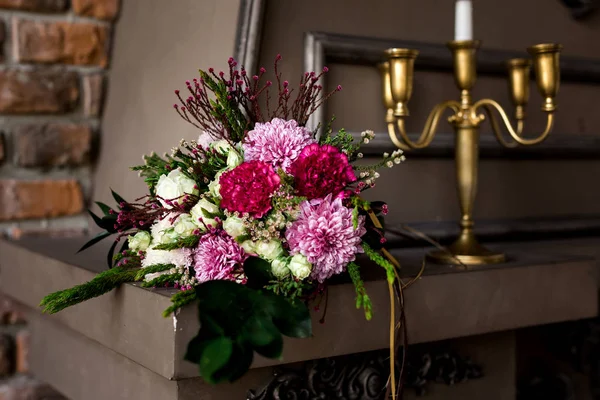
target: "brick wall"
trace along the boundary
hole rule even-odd
[[[100,121],[110,60],[110,49],[113,26],[119,10],[119,0],[0,0],[0,236],[7,235],[15,238],[34,235],[69,235],[82,233],[88,227],[85,209],[90,197],[92,164],[101,129]],[[19,305],[0,294],[0,400],[60,400],[65,399],[50,387],[28,374],[27,357],[29,334],[23,312]]]
[[[113,26],[119,10],[119,0],[0,0],[0,233],[15,237],[27,235],[68,235],[81,233],[87,227],[87,219],[84,213],[91,189],[90,174],[100,132],[100,120],[109,65]]]

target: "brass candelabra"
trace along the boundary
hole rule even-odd
[[[410,49],[391,48],[385,52],[387,61],[380,64],[384,103],[387,110],[386,120],[390,137],[395,146],[403,150],[421,149],[431,145],[441,118],[447,108],[454,112],[448,119],[455,132],[455,159],[458,194],[461,214],[459,238],[444,251],[436,251],[429,254],[429,259],[440,263],[474,265],[497,263],[505,261],[505,254],[491,251],[479,244],[474,234],[473,210],[477,186],[479,150],[479,127],[487,114],[497,140],[504,146],[510,148],[520,145],[534,145],[543,141],[552,129],[556,107],[555,99],[559,85],[559,54],[562,46],[555,44],[542,44],[531,47],[527,50],[532,57],[537,86],[543,98],[542,111],[547,114],[547,124],[543,132],[537,138],[526,138],[523,134],[525,111],[529,98],[529,80],[532,61],[522,58],[509,60],[507,64],[508,69],[510,95],[514,108],[515,128],[504,109],[493,99],[472,100],[471,92],[476,80],[476,51],[480,45],[480,41],[449,41],[448,46],[453,56],[454,78],[460,92],[460,100],[445,101],[435,106],[427,118],[424,130],[415,142],[406,134],[405,121],[409,114],[407,105],[412,93],[414,64],[418,51]],[[510,136],[507,140],[493,111],[497,111]]]

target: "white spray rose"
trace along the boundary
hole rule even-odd
[[[210,144],[210,148],[213,149],[219,153],[224,155],[228,155],[231,150],[233,150],[233,146],[226,140],[225,139],[221,139],[216,141],[215,141]]]
[[[246,229],[241,218],[233,216],[229,216],[223,223],[223,228],[232,238],[236,238],[243,235],[247,233]]]
[[[145,251],[149,246],[151,242],[151,236],[148,232],[144,231],[139,231],[134,235],[128,237],[128,242],[130,250],[139,251]]]
[[[218,206],[213,203],[203,198],[190,210],[190,214],[194,223],[204,232],[208,226],[216,227],[218,225],[213,217],[220,215],[220,210]]]
[[[208,186],[209,192],[213,198],[221,200],[220,189],[221,187],[220,182],[220,178],[224,171],[220,171],[215,175],[215,179],[208,184]]]
[[[290,271],[288,267],[289,261],[289,259],[285,257],[279,257],[272,261],[271,266],[271,270],[273,274],[276,278],[283,278],[287,277],[290,273]]]
[[[198,229],[198,227],[192,220],[192,216],[189,214],[181,214],[177,219],[174,224],[174,232],[182,238],[192,236],[194,231]]]
[[[256,247],[256,242],[254,242],[251,240],[247,240],[241,243],[240,242],[240,247],[242,247],[247,254],[253,254],[253,255],[257,254]]]
[[[170,214],[154,224],[151,228],[152,243],[153,245],[162,244],[175,243],[178,238],[177,232],[176,234],[171,221],[174,215]]]
[[[195,181],[189,178],[178,169],[172,171],[167,175],[161,175],[155,187],[156,193],[162,205],[166,208],[172,208],[172,205],[167,204],[166,200],[181,201],[180,198],[186,194],[198,195],[199,191],[197,190]]]
[[[281,244],[280,240],[272,240],[270,241],[261,241],[256,244],[256,253],[262,258],[266,260],[271,261],[280,256],[284,251]]]
[[[232,169],[240,165],[243,161],[242,151],[238,149],[232,149],[229,153],[227,159],[227,164],[228,168]]]
[[[290,262],[288,266],[293,276],[299,279],[303,279],[307,278],[310,274],[312,270],[312,265],[303,254],[297,254],[292,257]]]
[[[219,153],[227,156],[227,166],[229,169],[233,169],[242,163],[243,161],[242,151],[238,148],[231,145],[226,139],[221,139],[210,144],[210,147]]]

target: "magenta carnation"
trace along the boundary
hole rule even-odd
[[[301,152],[306,146],[315,142],[310,131],[304,127],[298,125],[295,120],[284,120],[279,118],[275,118],[271,121],[266,123],[256,123],[254,129],[248,132],[243,146],[245,161],[258,160],[266,162],[270,164],[275,168],[281,168],[288,173],[291,163],[297,159]]]
[[[295,178],[294,185],[296,189],[296,194],[300,196],[304,196],[309,199],[322,198],[330,194],[337,197],[344,193],[344,189],[348,184],[357,180],[352,167],[349,163],[347,156],[340,152],[338,148],[330,145],[325,145],[311,144],[303,149],[296,161],[292,163],[289,171]]]
[[[220,194],[222,198],[221,207],[231,212],[248,213],[251,217],[260,218],[272,208],[271,201],[271,196],[280,185],[280,178],[274,170],[272,166],[262,161],[250,161],[243,163],[231,170],[223,173],[219,180],[220,188]]]
[[[243,264],[248,256],[240,246],[233,239],[223,232],[218,233],[210,233],[202,236],[194,253],[193,258],[193,266],[196,273],[196,277],[199,283],[214,280],[236,280],[241,274]]]
[[[352,211],[343,205],[341,198],[332,199],[331,194],[324,199],[317,199],[303,202],[300,206],[301,212],[299,217],[286,232],[286,237],[292,254],[302,253],[313,265],[312,278],[322,282],[334,275],[341,273],[349,262],[354,261],[357,253],[362,253],[361,238],[366,232],[364,225],[365,216],[359,216],[357,230],[353,226]]]

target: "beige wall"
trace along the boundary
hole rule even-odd
[[[233,55],[239,0],[125,0],[115,35],[112,70],[104,119],[104,127],[100,155],[96,173],[94,200],[110,201],[109,187],[130,199],[145,195],[145,185],[137,174],[128,170],[130,166],[140,164],[142,155],[155,151],[160,154],[168,151],[183,138],[195,138],[198,134],[197,130],[182,120],[172,108],[175,98],[172,90],[185,88],[184,82],[197,76],[198,69],[226,65],[227,58]]]
[[[268,0],[260,60],[262,65],[270,65],[275,55],[280,52],[284,57],[284,73],[291,77],[299,76],[303,69],[303,32],[319,31],[440,43],[453,39],[454,2],[450,0],[303,0]],[[600,172],[600,161],[519,161],[483,160],[480,171],[480,188],[475,210],[477,218],[505,218],[600,213],[600,190],[595,183]],[[523,51],[529,45],[542,42],[558,42],[565,45],[564,55],[600,59],[600,14],[585,22],[575,22],[559,1],[521,0],[492,1],[474,0],[474,34],[487,48]],[[392,171],[385,171],[376,189],[369,192],[371,197],[389,201],[392,221],[446,220],[456,218],[458,213],[452,160],[410,159],[405,164]],[[382,133],[385,129],[378,74],[375,68],[343,65],[330,65],[329,82],[342,84],[344,91],[333,97],[326,115],[336,114],[336,126],[354,130],[373,129]],[[558,99],[560,103],[556,134],[581,134],[600,135],[600,114],[596,110],[600,104],[600,86],[565,84]],[[437,102],[457,95],[450,73],[418,73],[410,106],[412,115],[409,124],[411,131],[421,130],[427,112]],[[503,79],[480,77],[475,93],[477,97],[490,96],[506,104],[506,83]],[[531,130],[540,130],[543,122],[539,116],[539,98],[534,95],[529,109]]]
[[[176,0],[129,0],[123,3],[123,12],[117,30],[100,158],[96,174],[94,199],[107,201],[109,186],[129,198],[145,194],[144,184],[128,167],[141,161],[141,155],[153,151],[166,152],[183,137],[194,138],[198,131],[181,120],[172,109],[173,89],[182,87],[185,80],[196,76],[196,69],[222,65],[233,52],[239,0]],[[307,31],[322,31],[443,43],[453,36],[453,2],[449,0],[326,0],[267,0],[263,40],[261,46],[260,64],[269,66],[277,52],[284,56],[283,72],[292,78],[303,72],[303,34]],[[600,190],[593,184],[600,172],[600,162],[592,160],[578,161],[517,161],[485,160],[481,163],[480,188],[476,209],[476,218],[499,218],[600,213]],[[585,22],[575,22],[558,1],[491,1],[475,0],[475,34],[489,49],[522,50],[531,43],[555,41],[563,43],[567,55],[600,59],[600,14]],[[411,159],[409,154],[409,160],[395,170],[385,171],[379,185],[369,196],[389,201],[392,221],[448,220],[458,216],[452,160]],[[332,65],[329,81],[344,85],[344,91],[334,97],[327,113],[337,115],[337,126],[353,130],[372,129],[380,132],[384,127],[377,72],[374,68],[353,66]],[[600,102],[600,86],[563,85],[559,100],[561,105],[556,134],[600,134],[600,113],[593,113]],[[410,124],[414,130],[420,129],[426,113],[435,102],[456,94],[450,74],[419,73],[416,78],[414,95],[410,105],[413,114]],[[506,101],[505,83],[502,79],[481,77],[476,93]],[[537,115],[539,99],[533,95],[530,111],[532,129],[540,128],[541,121]]]

